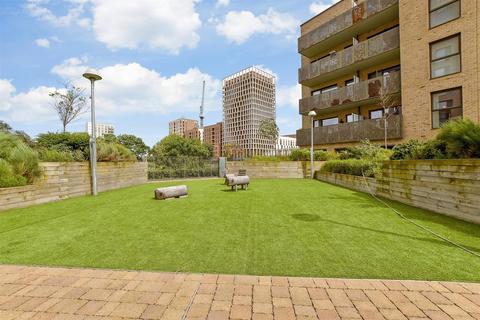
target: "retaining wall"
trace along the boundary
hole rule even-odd
[[[247,175],[252,178],[305,178],[310,177],[310,161],[283,161],[279,162],[269,161],[228,161],[226,165],[227,173],[232,173],[237,174],[240,169],[244,169],[247,170]],[[324,162],[316,161],[315,164],[315,170],[319,170]]]
[[[414,161],[387,161],[383,163],[382,173],[375,178],[368,178],[369,185],[375,194],[410,205],[480,224],[480,160],[416,160]],[[363,177],[358,177],[347,175],[327,173],[317,173],[317,179],[364,192],[368,191]]]
[[[37,204],[60,200],[72,197],[91,194],[91,190],[90,167],[88,162],[69,162],[65,163],[40,163],[43,170],[43,175],[41,179],[32,185],[10,188],[0,188],[0,211],[15,208],[25,207]],[[97,184],[99,192],[146,183],[147,181],[147,162],[123,163],[107,163],[101,162],[97,164]]]

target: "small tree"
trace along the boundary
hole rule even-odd
[[[0,120],[0,132],[6,132],[8,133],[12,131],[12,127],[7,123],[4,121]]]
[[[386,87],[386,83],[380,87],[379,97],[380,101],[379,104],[382,108],[383,110],[384,128],[384,146],[386,150],[388,147],[388,118],[391,116],[390,109],[398,104],[398,96],[393,94],[389,93]]]
[[[58,115],[63,127],[63,132],[66,132],[66,126],[75,119],[82,114],[88,112],[89,108],[86,102],[86,98],[84,93],[85,89],[77,87],[68,83],[64,84],[65,90],[56,90],[48,95],[54,99],[53,106]]]
[[[279,135],[279,129],[274,119],[265,119],[260,122],[259,128],[259,132],[261,136],[262,137],[269,141],[272,145],[275,145]]]
[[[133,135],[126,134],[122,134],[117,137],[117,141],[135,154],[138,160],[142,160],[143,159],[148,155],[150,148],[146,145],[142,139]]]

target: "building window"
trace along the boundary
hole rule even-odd
[[[449,38],[438,41],[434,43],[430,44],[431,64],[431,78],[436,78],[451,74],[457,73],[461,71],[461,54],[460,35],[456,35]]]
[[[372,119],[379,119],[383,118],[383,114],[384,110],[383,109],[379,109],[377,110],[373,110],[369,111],[369,118]]]
[[[463,114],[462,101],[462,88],[456,88],[443,91],[437,92],[432,93],[432,128],[440,128],[442,124],[452,119],[461,118]]]
[[[331,117],[333,118],[329,118],[320,120],[321,122],[321,126],[328,126],[335,125],[339,124],[339,120],[338,117]]]
[[[312,96],[313,96],[330,92],[336,90],[337,90],[338,86],[337,85],[333,85],[331,86],[326,87],[316,90],[312,91]]]
[[[347,115],[347,123],[349,123],[358,122],[360,119],[359,115],[354,113]]]
[[[460,0],[430,0],[430,29],[456,19],[460,17]]]

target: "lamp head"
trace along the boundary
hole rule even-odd
[[[314,117],[318,114],[313,110],[311,110],[308,114],[308,116],[313,117]]]
[[[88,69],[83,75],[83,77],[89,80],[94,81],[102,80],[102,78],[98,73],[96,70],[92,69]]]

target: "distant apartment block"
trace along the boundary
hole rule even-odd
[[[279,136],[277,140],[276,147],[276,154],[288,154],[294,149],[298,148],[295,135],[288,135],[286,136]]]
[[[218,122],[218,123],[204,127],[204,143],[211,144],[213,147],[213,153],[214,157],[218,158],[218,157],[222,156],[223,133],[223,124],[222,122]]]
[[[187,132],[196,128],[198,128],[198,122],[197,120],[187,119],[182,117],[182,118],[177,119],[169,122],[169,134],[171,135],[175,134],[180,136],[185,137]]]
[[[477,0],[342,0],[301,25],[301,36],[298,40],[298,51],[301,56],[301,67],[299,71],[299,82],[302,86],[302,98],[299,105],[299,112],[302,117],[302,127],[297,133],[297,144],[304,147],[310,145],[311,120],[307,113],[313,110],[318,114],[314,119],[314,144],[317,148],[333,150],[350,146],[364,139],[381,142],[384,138],[384,125],[386,120],[388,142],[390,146],[412,139],[426,140],[434,137],[442,124],[449,120],[464,117],[480,123],[480,88],[479,75],[480,37],[480,8]]]
[[[276,114],[275,107],[275,94],[276,90],[275,85],[276,80],[274,76],[265,71],[255,67],[251,67],[234,74],[228,77],[223,80],[223,100],[224,136],[223,147],[228,146],[236,150],[237,156],[247,157],[259,155],[271,154],[275,149],[275,143],[262,137],[259,132],[259,127],[262,120],[267,119],[275,119]]]
[[[110,124],[108,124],[96,123],[95,128],[96,126],[95,134],[96,132],[96,137],[101,137],[106,134],[114,134],[114,126]],[[91,122],[87,122],[86,127],[86,132],[90,135],[92,135],[92,124]]]

